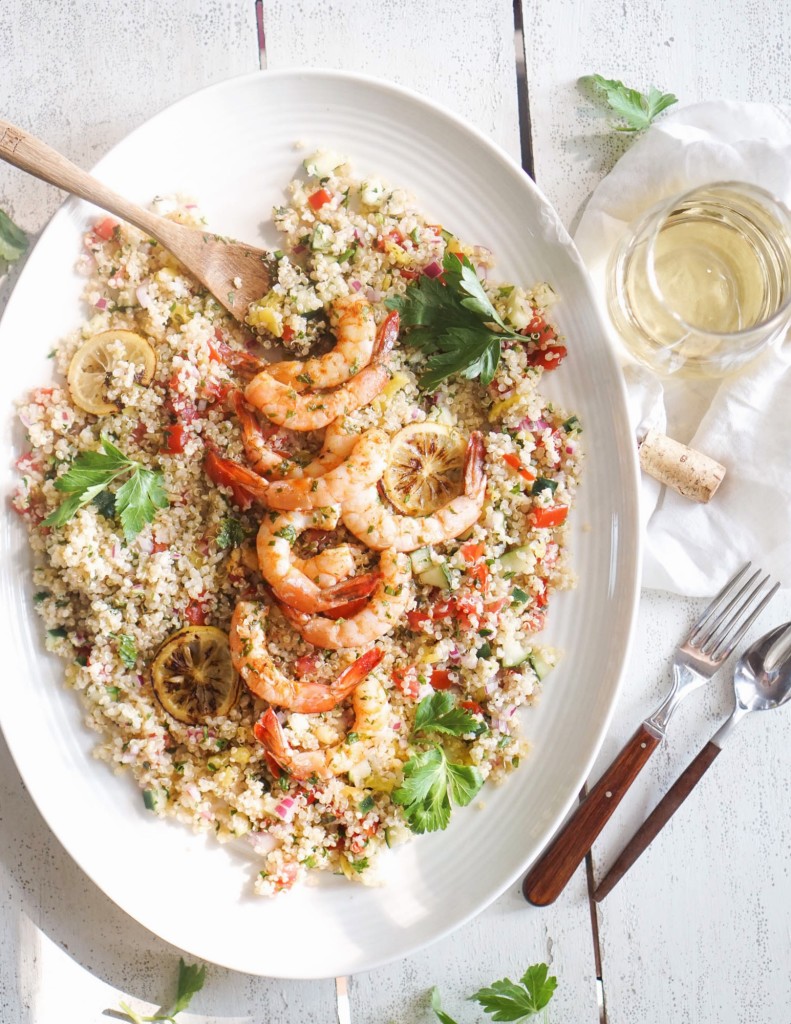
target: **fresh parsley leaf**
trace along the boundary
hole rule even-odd
[[[608,80],[597,74],[585,78],[596,90],[604,93],[607,103],[627,124],[616,126],[616,130],[630,132],[642,130],[648,127],[659,113],[678,102],[677,97],[670,93],[663,93],[652,86],[647,95],[626,86],[620,80]]]
[[[404,766],[404,781],[401,787],[393,793],[393,800],[404,807],[404,813],[410,829],[416,833],[441,830],[447,827],[451,813],[451,800],[462,806],[468,804],[482,787],[483,779],[477,768],[449,762],[442,747],[435,745],[427,750],[412,757]]]
[[[55,488],[68,496],[44,521],[44,525],[58,527],[69,521],[80,507],[99,499],[101,515],[110,509],[110,496],[113,501],[113,512],[118,514],[125,537],[129,542],[134,539],[146,523],[152,522],[158,509],[167,507],[168,501],[164,488],[162,475],[159,471],[149,470],[139,463],[130,459],[103,436],[101,440],[102,452],[80,452],[66,472],[55,481]],[[127,478],[114,495],[103,495],[108,487],[122,476]]]
[[[10,263],[17,261],[26,251],[28,244],[27,236],[8,216],[4,211],[0,210],[0,260]]]
[[[245,534],[244,529],[241,523],[238,519],[231,517],[227,517],[222,520],[217,537],[217,544],[219,548],[224,549],[236,547],[240,545],[244,539]]]
[[[162,1013],[149,1016],[142,1016],[137,1013],[124,1001],[119,1004],[121,1010],[126,1017],[135,1024],[148,1024],[148,1022],[168,1022],[176,1024],[175,1019],[176,1015],[187,1009],[194,995],[203,988],[205,977],[206,966],[188,965],[180,957],[176,998],[170,1012],[166,1014]]]
[[[438,691],[422,699],[416,711],[413,733],[433,731],[458,736],[480,732],[483,724],[476,719],[466,710],[457,706],[453,695],[447,691]]]
[[[405,294],[388,300],[387,307],[398,310],[402,327],[408,330],[409,342],[428,356],[427,369],[419,381],[421,388],[433,392],[444,379],[459,374],[469,379],[480,378],[484,385],[491,383],[499,363],[503,338],[524,339],[506,326],[492,305],[479,278],[467,257],[456,253],[445,252],[442,279],[423,276],[408,287]]]
[[[116,501],[115,496],[111,491],[103,490],[96,495],[93,500],[93,504],[104,518],[112,520],[116,515]]]
[[[538,1013],[548,1004],[557,986],[557,979],[553,976],[548,977],[548,967],[544,962],[530,966],[517,984],[507,978],[494,982],[491,986],[481,989],[469,998],[480,1004],[484,1010],[495,1021],[515,1022],[524,1020]]]
[[[434,987],[431,991],[431,1008],[441,1024],[457,1024],[457,1022],[446,1013],[441,1007],[440,997],[438,988]]]

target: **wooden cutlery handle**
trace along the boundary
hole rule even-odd
[[[544,906],[554,902],[568,882],[619,803],[660,742],[660,737],[649,730],[643,722],[604,774],[579,805],[565,825],[526,876],[523,883],[523,893],[527,901],[538,906]]]
[[[0,118],[0,158],[37,177],[68,192],[95,204],[148,232],[155,233],[153,229],[161,223],[158,218],[120,196],[39,139],[20,128]]]
[[[620,854],[593,894],[595,901],[600,901],[610,892],[649,845],[697,784],[720,752],[721,748],[711,740],[700,752],[675,782]]]

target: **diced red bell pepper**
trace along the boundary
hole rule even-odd
[[[527,482],[534,482],[536,478],[536,473],[530,468],[525,466],[517,455],[513,453],[507,453],[503,455],[503,460],[508,466],[512,468]]]
[[[206,620],[206,608],[199,602],[191,599],[185,610],[185,618],[189,621],[191,625],[196,626],[204,625]]]
[[[486,614],[496,614],[504,608],[509,602],[507,598],[503,598],[488,602],[484,606]]]
[[[488,566],[484,563],[478,563],[467,569],[467,576],[473,580],[475,586],[481,593],[485,594],[488,588],[489,572]]]
[[[460,549],[462,556],[468,564],[471,564],[484,556],[485,550],[485,546],[481,543],[474,543],[470,542],[463,545]]]
[[[99,238],[105,241],[109,241],[113,236],[115,229],[119,224],[111,218],[105,218],[96,225],[95,225],[93,230],[95,235]]]
[[[327,203],[331,201],[333,195],[325,188],[321,188],[308,197],[308,202],[312,209],[316,211],[322,208]]]
[[[432,687],[436,690],[449,690],[454,684],[454,680],[452,679],[449,670],[435,669],[432,673],[430,681]]]
[[[416,699],[419,691],[419,683],[417,670],[414,666],[410,666],[405,669],[396,668],[392,672],[392,679],[395,686],[403,695],[412,699]]]
[[[569,511],[568,506],[562,505],[558,505],[545,508],[534,509],[530,514],[530,520],[532,525],[536,528],[551,528],[561,525],[566,519]]]
[[[186,430],[184,424],[180,423],[174,423],[165,428],[165,444],[162,450],[167,454],[180,454],[184,451],[186,436]]]
[[[424,626],[431,622],[432,618],[429,612],[425,610],[413,610],[406,613],[409,629],[416,632],[422,630]]]

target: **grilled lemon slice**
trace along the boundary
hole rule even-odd
[[[67,378],[72,399],[79,408],[94,415],[105,415],[120,411],[120,406],[106,397],[113,368],[120,359],[129,362],[140,368],[135,374],[137,382],[145,386],[151,383],[156,369],[156,355],[153,348],[145,338],[133,332],[125,330],[109,330],[91,337],[76,351],[69,366]]]
[[[155,692],[166,711],[180,722],[196,726],[206,718],[225,715],[236,702],[238,691],[238,678],[232,665],[227,634],[217,628],[206,626],[190,626],[180,630],[167,639],[157,653],[151,666],[151,677]]]
[[[460,433],[447,425],[433,422],[426,422],[407,425],[392,438],[390,460],[383,478],[385,494],[398,510],[412,516],[428,515],[461,493],[466,441]]]

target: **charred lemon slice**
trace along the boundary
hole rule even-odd
[[[150,385],[156,370],[156,356],[153,348],[145,338],[133,332],[125,330],[109,330],[89,338],[75,353],[70,364],[67,377],[72,399],[79,408],[94,415],[105,415],[120,411],[120,406],[106,397],[113,368],[120,361],[126,361],[138,367],[135,378],[142,385]]]
[[[232,665],[227,635],[218,628],[205,626],[191,626],[180,630],[167,639],[160,648],[151,666],[151,676],[155,692],[166,711],[180,722],[195,725],[207,718],[226,715],[236,701],[238,690],[238,679]]]
[[[427,422],[405,426],[392,438],[390,460],[383,478],[385,494],[396,508],[411,516],[428,515],[461,493],[466,441],[459,432],[444,424]]]

